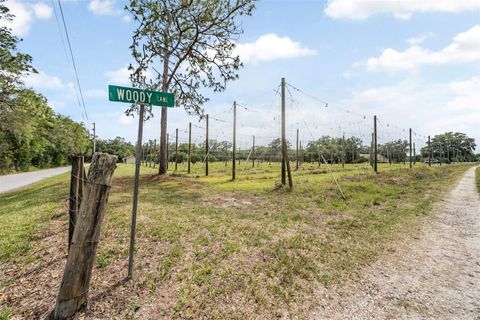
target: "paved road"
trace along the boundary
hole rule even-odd
[[[0,176],[0,194],[8,192],[25,186],[39,181],[46,178],[70,171],[70,167],[62,167],[60,168],[48,169],[44,170],[15,174],[3,176]]]

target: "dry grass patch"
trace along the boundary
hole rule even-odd
[[[274,186],[279,177],[277,167],[265,165],[255,168],[256,175],[248,175],[248,171],[233,183],[223,174],[224,164],[212,164],[213,176],[196,178],[197,173],[190,176],[183,173],[162,178],[152,174],[157,170],[147,168],[141,181],[134,280],[125,282],[127,268],[133,167],[120,165],[114,179],[93,275],[90,308],[79,318],[155,319],[162,318],[203,319],[269,319],[287,316],[306,317],[317,300],[320,288],[354,276],[362,266],[372,261],[382,252],[393,246],[399,234],[414,234],[420,220],[438,194],[464,171],[468,166],[447,166],[431,168],[419,165],[412,171],[396,167],[382,167],[379,176],[369,173],[367,167],[332,168],[348,198],[343,200],[330,174],[314,168],[294,172],[295,189],[291,192],[275,191]],[[10,195],[17,200],[9,202],[9,206],[23,205],[16,210],[25,216],[25,224],[15,224],[7,237],[0,238],[1,249],[9,249],[0,259],[2,270],[7,270],[0,278],[1,308],[18,317],[32,317],[47,313],[53,305],[63,268],[66,249],[66,210],[59,220],[58,211],[65,210],[64,202],[68,194],[68,184],[65,176],[47,180],[33,202],[23,198],[35,193],[35,185],[31,193]],[[0,209],[0,226],[4,227],[11,219],[6,207]],[[24,245],[13,248],[9,245],[13,231]],[[40,202],[53,210],[37,212],[34,207]]]

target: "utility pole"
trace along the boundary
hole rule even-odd
[[[286,139],[285,128],[286,117],[285,112],[285,78],[282,78],[281,81],[281,100],[282,130],[282,185],[285,186],[286,184],[286,170],[288,174],[288,181],[290,190],[293,189],[293,182],[290,167],[290,162],[288,156],[288,151]]]
[[[205,154],[205,175],[208,176],[209,165],[208,161],[209,151],[209,116],[207,113],[206,118],[206,134],[205,149],[206,147]]]
[[[409,167],[412,168],[412,150],[413,152],[412,147],[412,130],[413,129],[409,128]]]
[[[430,136],[428,136],[428,148],[429,156],[428,165],[431,166],[431,160],[432,156],[431,147],[430,140]]]
[[[188,169],[187,173],[190,173],[191,171],[191,126],[191,122],[189,122],[189,134],[188,151]]]
[[[97,152],[96,151],[96,125],[94,121],[93,123],[93,153]]]
[[[298,172],[299,166],[299,130],[297,127],[296,134],[296,169]]]
[[[281,81],[281,130],[282,152],[281,174],[281,182],[284,187],[286,184],[286,154],[285,129],[285,78],[282,78]]]
[[[233,108],[233,139],[232,158],[232,180],[235,180],[236,160],[236,101],[234,101]]]
[[[374,170],[377,174],[378,170],[378,166],[377,149],[377,117],[378,116],[374,115]]]
[[[255,166],[255,137],[253,134],[252,149],[252,168],[256,167]]]
[[[177,171],[178,161],[178,127],[176,130],[176,135],[175,152],[175,171]]]
[[[374,167],[374,159],[373,161],[374,157],[373,155],[374,145],[373,147],[374,143],[374,132],[372,132],[371,139],[370,152],[369,161],[372,168]]]
[[[345,134],[343,134],[342,139],[342,168],[344,168],[345,162]]]

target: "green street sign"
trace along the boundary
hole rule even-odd
[[[174,102],[174,95],[171,93],[160,92],[135,88],[123,87],[119,86],[109,85],[109,101],[129,103],[133,104],[134,103],[153,105],[173,108],[175,103]]]

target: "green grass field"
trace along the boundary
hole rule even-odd
[[[172,172],[173,166],[170,162],[170,176],[164,177],[155,176],[157,169],[143,166],[139,200],[136,259],[134,281],[123,284],[124,289],[114,289],[115,303],[108,294],[91,305],[92,314],[123,318],[146,317],[149,313],[162,315],[167,318],[268,319],[289,315],[306,316],[315,303],[320,287],[340,282],[357,275],[361,267],[375,260],[381,253],[392,249],[399,238],[413,235],[417,232],[423,217],[429,213],[430,206],[470,165],[466,164],[435,166],[429,167],[420,163],[412,170],[403,165],[379,164],[379,174],[374,174],[368,165],[328,165],[304,164],[297,172],[292,162],[294,188],[292,192],[276,187],[280,179],[279,164],[257,164],[253,169],[251,162],[237,165],[237,180],[232,182],[230,176],[231,166],[220,163],[210,164],[210,175],[205,177],[203,164],[192,165],[192,174],[186,174],[186,165],[180,164],[177,172]],[[64,174],[12,193],[0,195],[0,264],[27,270],[44,247],[44,235],[58,229],[59,242],[66,237],[67,217],[68,175]],[[134,166],[119,164],[116,170],[98,250],[92,292],[100,292],[126,275]],[[3,302],[2,308],[15,315],[22,315],[22,300]],[[17,287],[17,281],[3,281],[0,287],[0,296]],[[334,180],[334,176],[346,196],[344,200]],[[59,247],[58,255],[65,253],[65,247]],[[61,274],[63,263],[57,265]],[[54,294],[59,282],[51,290]]]

